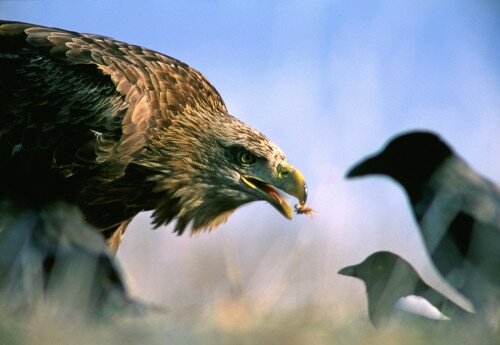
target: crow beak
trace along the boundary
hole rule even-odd
[[[348,266],[339,270],[337,273],[341,275],[353,277],[357,277],[356,271],[354,266]]]
[[[383,166],[384,168],[383,159],[381,155],[375,155],[369,157],[354,165],[346,174],[346,178],[360,177],[372,174],[380,174],[384,173]]]

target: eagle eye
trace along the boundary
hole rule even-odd
[[[238,152],[237,157],[239,163],[246,166],[256,163],[257,159],[257,157],[248,151],[246,150],[242,150]]]

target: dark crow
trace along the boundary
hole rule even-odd
[[[413,208],[413,213],[419,225],[426,246],[434,263],[442,275],[456,288],[471,300],[478,312],[490,308],[493,300],[497,300],[500,283],[500,190],[496,185],[479,175],[471,168],[436,134],[425,131],[416,131],[400,135],[390,141],[382,151],[355,165],[347,174],[348,178],[377,174],[389,176],[401,184],[406,191]]]
[[[425,318],[436,320],[449,320],[448,315],[454,319],[473,318],[472,314],[463,309],[424,282],[415,270],[408,262],[392,252],[380,251],[371,255],[359,264],[343,268],[338,273],[342,275],[359,278],[365,283],[368,301],[368,311],[370,320],[375,327],[383,326],[389,321],[397,308]],[[439,310],[446,307],[447,315],[443,315]]]

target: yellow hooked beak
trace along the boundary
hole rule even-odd
[[[241,177],[242,181],[256,192],[262,199],[267,201],[288,219],[292,219],[293,213],[291,207],[276,189],[276,188],[288,194],[296,197],[301,204],[305,204],[307,197],[307,185],[303,175],[295,168],[290,164],[286,162],[281,162],[277,167],[277,171],[272,181],[267,182],[256,177],[247,175]]]

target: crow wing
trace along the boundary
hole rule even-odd
[[[494,183],[480,176],[461,160],[456,158],[446,164],[429,189],[432,197],[419,212],[415,212],[423,230],[423,234],[432,257],[438,269],[443,275],[448,276],[458,269],[464,269],[469,262],[486,277],[496,285],[500,287],[500,280],[497,273],[500,268],[500,190]],[[456,287],[461,286],[463,278],[464,272],[452,279]]]

